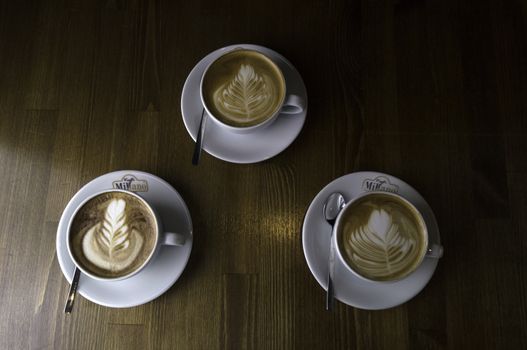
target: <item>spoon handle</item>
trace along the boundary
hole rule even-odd
[[[328,274],[328,288],[326,296],[326,309],[327,311],[331,311],[333,308],[333,303],[334,305],[333,298],[333,284],[329,272]]]
[[[192,160],[192,164],[194,165],[198,165],[202,148],[202,143],[204,127],[204,119],[206,118],[205,113],[205,109],[203,108],[200,122],[198,132],[196,137],[196,141],[193,155]]]
[[[64,311],[66,314],[70,314],[73,308],[74,303],[79,281],[80,275],[80,269],[76,266],[70,289]]]
[[[332,277],[334,269],[334,249],[333,240],[331,236],[329,260],[328,265],[328,283],[326,297],[326,310],[330,312],[333,308],[334,304],[334,291]]]

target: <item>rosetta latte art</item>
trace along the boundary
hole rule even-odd
[[[236,122],[250,122],[268,114],[272,113],[275,106],[272,96],[276,94],[274,84],[269,81],[265,74],[258,74],[250,64],[242,64],[237,73],[232,79],[224,85],[219,87],[214,93],[213,97],[219,112]]]
[[[139,233],[128,224],[126,214],[126,202],[122,199],[113,199],[107,206],[103,220],[92,227],[88,229],[82,241],[82,249],[85,256],[91,263],[104,270],[115,272],[119,272],[131,266],[143,247],[143,239]]]
[[[399,216],[397,221],[391,213],[381,208],[371,209],[368,222],[365,225],[355,228],[348,237],[347,241],[344,242],[345,248],[355,267],[365,275],[375,279],[384,279],[396,275],[409,267],[407,266],[417,259],[419,254],[418,244],[410,235],[404,234],[411,230],[415,230],[413,224],[406,218]]]

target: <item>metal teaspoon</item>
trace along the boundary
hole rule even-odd
[[[196,137],[196,141],[192,159],[192,164],[194,165],[198,165],[202,148],[203,138],[203,134],[205,126],[205,120],[207,117],[205,111],[205,109],[203,108],[200,122],[198,132]]]
[[[78,286],[78,284],[80,276],[80,269],[76,266],[70,289],[64,311],[66,314],[70,314],[72,312],[73,306],[75,299]]]
[[[346,203],[344,197],[339,192],[333,192],[327,199],[325,203],[323,208],[324,214],[326,220],[330,225],[332,229],[330,237],[330,248],[328,266],[328,282],[326,298],[326,310],[330,311],[333,307],[334,303],[334,290],[333,286],[332,277],[334,270],[334,251],[335,249],[332,237],[333,233],[333,227],[335,223],[337,217],[339,213]]]

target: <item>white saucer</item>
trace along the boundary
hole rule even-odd
[[[161,246],[159,253],[153,261],[139,273],[125,280],[113,282],[106,282],[95,280],[82,274],[79,281],[78,292],[85,298],[93,302],[104,306],[120,308],[137,306],[148,302],[158,297],[170,288],[177,280],[184,270],[190,256],[193,240],[191,217],[186,204],[178,193],[170,184],[158,177],[151,174],[139,171],[117,171],[100,176],[88,183],[75,194],[66,207],[61,217],[58,227],[56,245],[58,260],[62,271],[67,280],[71,283],[75,267],[69,255],[66,242],[68,221],[78,204],[94,192],[107,189],[116,188],[131,190],[138,193],[156,208],[163,221],[164,228],[170,231],[186,233],[188,238],[184,246]]]
[[[376,172],[356,172],[337,178],[319,192],[310,205],[305,215],[302,232],[302,239],[304,254],[311,272],[320,285],[326,290],[331,228],[322,215],[324,203],[329,195],[334,192],[340,192],[347,202],[365,191],[374,190],[383,190],[397,193],[412,202],[420,211],[427,224],[430,242],[440,243],[439,231],[435,217],[431,208],[417,191],[401,180],[390,175]],[[439,260],[426,257],[420,267],[405,279],[395,282],[381,284],[365,281],[357,277],[347,270],[345,266],[336,259],[335,264],[335,273],[333,277],[336,298],[342,302],[358,308],[374,310],[390,308],[401,304],[411,299],[423,289],[432,276]]]
[[[203,149],[213,156],[226,161],[236,163],[255,163],[271,158],[286,149],[296,138],[302,129],[307,114],[307,94],[305,86],[299,73],[288,60],[274,51],[257,45],[243,44],[233,45],[219,49],[209,54],[194,67],[187,78],[183,88],[181,100],[181,107],[184,124],[191,137],[195,140],[202,112],[202,105],[200,95],[200,82],[203,73],[208,64],[225,52],[238,47],[260,50],[272,58],[281,69],[287,82],[287,93],[298,95],[304,99],[306,107],[303,112],[295,115],[287,115],[281,114],[272,124],[265,128],[249,134],[237,134],[223,129],[210,119],[206,122],[203,140]]]

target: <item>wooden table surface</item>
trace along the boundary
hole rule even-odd
[[[0,5],[0,349],[484,349],[527,349],[527,5],[525,1],[361,0],[308,1],[302,0],[234,1],[2,1]],[[376,170],[399,176],[421,192],[436,213],[446,253],[431,281],[418,296],[403,305],[384,311],[363,311],[339,303],[333,313],[324,312],[324,293],[307,268],[301,245],[301,222],[308,205],[320,189],[335,178],[359,170]],[[183,275],[171,289],[152,303],[128,309],[109,309],[80,298],[70,316],[62,314],[68,286],[57,261],[55,242],[58,220],[66,204],[81,186],[101,174],[120,169],[136,169],[153,173],[169,181],[185,198],[193,218],[195,239],[190,261]],[[309,111],[302,133],[287,150],[266,162],[248,165],[231,164],[204,154],[198,168],[191,165],[193,145],[181,119],[180,100],[183,83],[196,62],[213,50],[233,43],[255,43],[272,48],[291,60],[303,77],[309,94]]]

